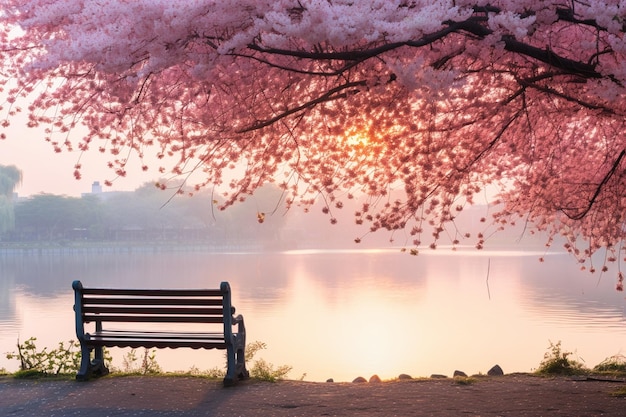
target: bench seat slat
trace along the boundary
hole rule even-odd
[[[95,338],[90,339],[89,343],[94,346],[129,348],[183,348],[181,347],[196,349],[224,349],[226,346],[225,342],[201,340],[187,340],[149,339],[138,339]]]
[[[222,298],[204,298],[194,297],[176,298],[154,297],[150,298],[146,297],[128,297],[124,298],[118,297],[83,297],[83,306],[96,305],[172,305],[183,306],[187,305],[216,306],[222,306]]]
[[[220,316],[201,316],[179,315],[125,315],[121,314],[117,315],[99,314],[83,314],[83,321],[86,322],[143,322],[147,323],[151,322],[166,323],[223,323],[223,318]]]
[[[212,339],[210,340],[217,339],[223,340],[224,338],[223,333],[219,332],[195,332],[179,331],[143,330],[139,331],[133,330],[103,330],[101,331],[85,333],[90,336],[129,338],[135,337],[158,338],[160,337],[169,338]]]
[[[156,307],[138,307],[116,306],[87,306],[83,308],[83,314],[127,314],[150,315],[183,315],[206,316],[217,316],[221,319],[223,316],[223,308],[192,307],[170,307],[166,306]]]
[[[182,347],[215,349],[225,349],[224,335],[219,333],[205,333],[195,332],[191,333],[147,331],[102,331],[91,334],[87,332],[86,336],[90,344],[94,345],[112,347],[127,347],[136,348],[140,347],[153,348],[161,348],[168,347],[173,348]]]

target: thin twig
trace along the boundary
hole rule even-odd
[[[486,285],[488,293],[488,297],[490,301],[491,300],[489,284],[490,265],[490,257],[488,260],[487,276],[486,279]]]

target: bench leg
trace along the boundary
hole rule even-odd
[[[91,349],[85,346],[81,345],[81,363],[80,368],[75,378],[80,381],[85,381],[89,379]]]
[[[245,347],[240,347],[236,353],[236,375],[241,379],[245,379],[249,378],[249,373],[246,367],[245,358]]]
[[[237,381],[236,370],[235,352],[233,347],[229,345],[226,350],[227,350],[227,370],[226,375],[223,382],[224,386],[227,387],[235,385]]]
[[[109,369],[105,366],[104,351],[104,347],[100,346],[95,348],[94,359],[91,363],[91,371],[92,375],[97,376],[104,376],[109,374]]]
[[[226,387],[235,385],[240,380],[249,378],[249,373],[246,367],[245,360],[245,338],[235,338],[235,346],[227,346],[227,371],[226,376],[224,379],[224,386]]]
[[[109,373],[109,369],[105,366],[104,357],[104,352],[103,347],[95,347],[95,348],[87,346],[81,344],[81,363],[80,368],[75,378],[80,381],[86,381],[92,376],[98,377],[106,375]],[[93,360],[91,360],[91,350],[95,350]]]

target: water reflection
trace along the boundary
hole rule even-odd
[[[579,271],[571,259],[561,255],[547,256],[544,263],[537,262],[538,254],[523,252],[460,252],[451,256],[444,249],[414,257],[394,251],[303,251],[280,253],[153,253],[137,252],[109,254],[0,256],[0,352],[12,351],[17,338],[38,337],[39,344],[51,346],[74,337],[71,282],[76,278],[91,286],[210,288],[227,279],[233,288],[234,304],[246,318],[250,341],[259,340],[269,345],[262,357],[272,363],[294,365],[290,377],[297,378],[306,373],[306,380],[347,380],[376,373],[387,379],[402,373],[422,376],[461,369],[468,373],[485,372],[497,362],[508,372],[529,371],[538,365],[550,341],[562,340],[565,349],[577,350],[590,367],[625,348],[624,296],[614,291],[614,275],[599,277]],[[222,353],[185,350],[162,350],[156,357],[168,370],[222,366]],[[16,368],[1,356],[0,367]]]
[[[595,329],[599,331],[610,330],[621,331],[624,327],[625,321],[624,309],[626,305],[623,293],[615,291],[616,275],[614,271],[592,274],[580,271],[579,267],[563,254],[547,257],[541,268],[542,274],[536,274],[538,268],[527,265],[521,265],[521,270],[524,281],[524,289],[523,299],[528,310],[534,313],[541,322],[577,327],[584,327],[590,330]]]
[[[7,271],[6,273],[2,272],[2,279],[0,279],[0,329],[15,330],[17,329],[16,320],[17,311],[16,313],[15,290],[15,276]]]

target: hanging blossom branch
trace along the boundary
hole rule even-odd
[[[618,169],[620,165],[622,160],[626,154],[626,149],[623,149],[620,153],[618,157],[614,162],[611,168],[603,178],[596,188],[596,189],[592,197],[590,198],[587,206],[577,213],[571,214],[569,213],[577,209],[571,209],[563,208],[559,209],[569,218],[573,220],[580,220],[587,216],[596,202],[602,191],[609,181],[613,176]]]
[[[322,95],[314,99],[292,108],[269,119],[265,120],[259,121],[250,126],[240,130],[236,133],[245,133],[260,129],[272,125],[282,119],[304,110],[312,108],[318,104],[344,98],[347,93],[336,94],[351,88],[363,87],[367,84],[365,81],[356,81],[354,82],[349,82],[331,89]],[[356,94],[357,90],[354,91]]]

